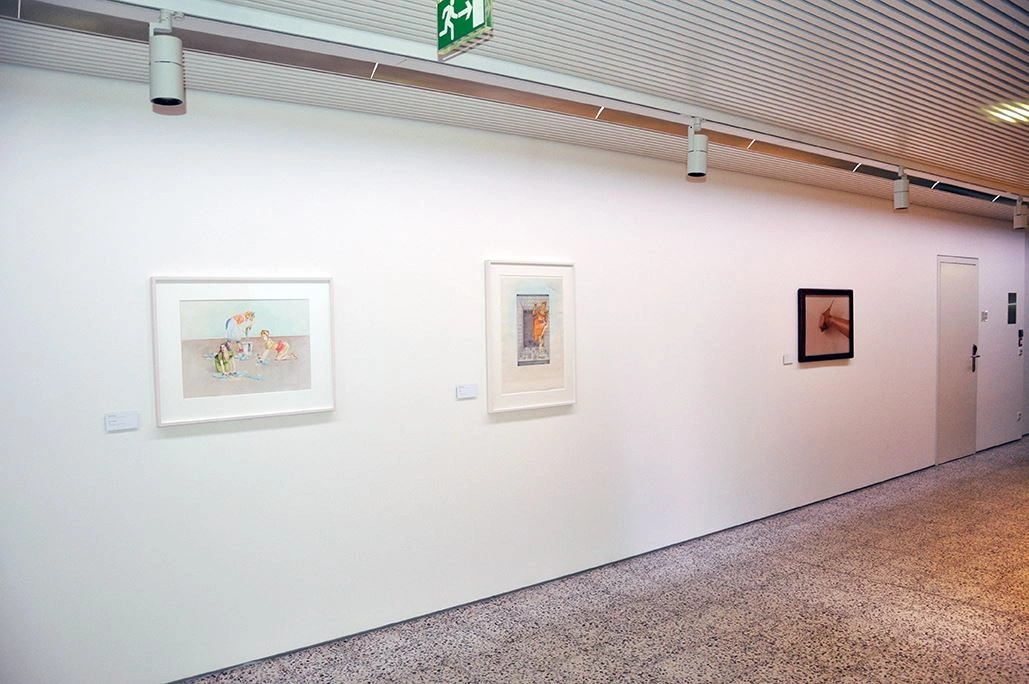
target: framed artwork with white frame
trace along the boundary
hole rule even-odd
[[[574,267],[570,264],[486,261],[487,382],[487,409],[491,413],[567,405],[575,403],[575,320]]]
[[[164,426],[335,410],[331,278],[234,278],[152,277],[151,286],[157,425]]]

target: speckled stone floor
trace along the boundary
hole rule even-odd
[[[1029,683],[1029,441],[1024,440],[813,505],[580,574],[405,623],[192,680],[195,684],[342,682],[670,682],[974,682]]]

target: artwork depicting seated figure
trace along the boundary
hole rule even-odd
[[[237,375],[235,360],[235,355],[229,342],[222,342],[217,353],[214,356],[216,374],[217,373],[223,376]]]

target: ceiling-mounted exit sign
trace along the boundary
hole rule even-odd
[[[442,61],[473,48],[491,38],[493,33],[492,0],[437,0],[438,59]]]

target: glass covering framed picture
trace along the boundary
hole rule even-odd
[[[853,319],[853,289],[829,289],[803,288],[798,290],[798,362],[804,362],[849,359],[854,357]]]
[[[334,410],[334,388],[331,280],[326,278],[265,279],[152,277],[151,285],[157,424],[163,426]]]
[[[491,413],[574,404],[575,400],[575,320],[574,267],[570,264],[486,261],[486,287],[487,359],[487,409]]]

